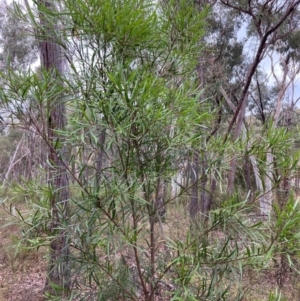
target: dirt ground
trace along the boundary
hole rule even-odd
[[[44,284],[46,263],[45,260],[40,252],[34,251],[18,250],[11,246],[15,244],[20,236],[20,230],[15,226],[2,227],[3,223],[0,227],[0,301],[39,301],[43,300],[43,295],[42,293]]]

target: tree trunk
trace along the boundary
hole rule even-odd
[[[176,199],[180,194],[181,188],[183,186],[183,182],[182,171],[180,170],[178,170],[176,174],[173,177],[171,183],[171,195],[172,199]]]
[[[100,130],[100,134],[98,138],[98,150],[96,154],[96,187],[99,187],[100,182],[102,174],[103,163],[104,157],[103,159],[104,151],[104,147],[106,135],[106,129],[104,128]]]
[[[207,191],[207,187],[208,177],[207,173],[208,169],[207,159],[204,153],[203,155],[201,165],[202,169],[201,176],[200,184],[201,192],[201,215],[204,220],[207,220],[209,211],[211,209],[212,201],[212,197],[211,199]],[[210,191],[211,194],[214,192]]]
[[[191,218],[195,218],[196,214],[198,213],[200,208],[199,203],[198,188],[199,168],[199,154],[196,152],[194,152],[193,157],[192,163],[190,167],[190,171],[192,188],[191,194],[190,207],[190,214]]]
[[[10,174],[14,165],[15,165],[15,160],[20,148],[22,144],[24,139],[24,134],[18,143],[14,152],[13,156],[11,157],[8,169],[4,177],[3,183],[2,186],[4,187],[6,184],[8,180]]]
[[[265,188],[265,201],[264,205],[261,201],[261,211],[262,215],[269,216],[271,212],[273,200],[272,186],[273,182],[274,166],[274,157],[272,153],[272,149],[270,148],[267,153],[266,160],[266,165]],[[271,57],[271,62],[272,72],[275,78],[280,89],[277,98],[276,103],[276,107],[275,111],[272,126],[274,130],[277,126],[279,119],[280,113],[282,109],[282,105],[285,93],[290,84],[292,80],[291,78],[289,82],[287,82],[287,77],[289,69],[288,70],[289,55],[287,58],[281,61],[283,68],[283,75],[281,81],[277,78],[274,66],[273,60]]]
[[[243,101],[243,104],[240,110],[234,134],[234,141],[239,138],[241,132],[244,126],[244,122],[246,109],[247,103],[247,94],[245,97],[246,100]],[[229,194],[232,194],[234,190],[234,185],[236,173],[237,161],[236,155],[233,155],[233,156],[230,162],[230,168],[228,178],[228,190]]]
[[[247,191],[250,191],[252,197],[253,190],[251,178],[251,162],[248,154],[246,153],[244,157],[244,172],[246,187]]]
[[[39,44],[41,61],[42,67],[51,74],[50,85],[54,90],[53,97],[50,96],[47,103],[48,109],[48,142],[49,150],[48,154],[49,158],[49,179],[48,181],[51,192],[50,202],[52,219],[49,225],[49,231],[54,237],[50,244],[50,256],[47,275],[44,292],[54,295],[67,294],[70,288],[69,244],[67,230],[64,228],[68,221],[69,209],[68,201],[69,199],[69,181],[66,166],[66,147],[64,146],[63,139],[57,131],[63,131],[66,125],[65,106],[62,93],[62,85],[61,78],[64,74],[66,64],[63,51],[59,44],[54,41],[57,35],[58,27],[53,25],[47,18],[44,13],[45,9],[53,12],[55,7],[52,1],[40,0],[38,6],[42,32],[42,39]]]

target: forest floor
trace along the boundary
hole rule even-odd
[[[34,250],[29,251],[23,248],[15,248],[21,238],[21,229],[16,225],[7,225],[12,219],[0,209],[0,301],[40,301],[44,300],[43,293],[47,262],[46,258],[47,250],[42,248],[38,251]],[[258,274],[256,271],[250,270],[246,272],[243,281],[244,286],[247,292],[241,301],[277,301],[280,299],[269,299],[270,293],[278,290],[278,283],[276,273],[276,269],[273,268],[262,271]],[[281,289],[282,297],[281,301],[296,301],[300,300],[300,278],[291,275],[286,279],[284,287]],[[176,216],[167,216],[166,223],[178,220]],[[172,213],[175,215],[180,214],[180,212]]]
[[[43,250],[39,252],[35,251],[18,250],[14,247],[20,238],[20,230],[17,226],[11,225],[6,227],[2,227],[4,218],[0,215],[0,301],[39,301],[43,300],[43,288],[45,279],[46,261],[44,258]]]

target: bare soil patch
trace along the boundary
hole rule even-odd
[[[4,221],[3,218],[0,222],[0,301],[40,301],[44,300],[43,295],[43,288],[45,279],[46,263],[41,252],[24,250],[25,249],[17,249],[13,246],[18,239],[20,239],[21,231],[15,226],[10,226],[4,227]]]

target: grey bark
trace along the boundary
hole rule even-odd
[[[101,178],[103,165],[104,155],[104,147],[106,136],[106,129],[104,128],[100,130],[100,133],[98,139],[98,150],[96,156],[96,183],[97,187],[99,186]]]
[[[207,219],[209,211],[211,208],[212,198],[210,198],[210,196],[207,190],[208,175],[207,174],[208,168],[207,159],[205,154],[203,154],[201,162],[201,167],[202,169],[200,182],[201,194],[201,204],[200,209],[201,215],[203,219]],[[211,193],[213,192],[211,191],[210,191]]]
[[[269,216],[271,212],[273,200],[272,185],[273,181],[274,165],[274,157],[270,148],[267,153],[266,160],[266,174],[264,182],[265,190],[264,203],[261,202],[261,215]],[[272,127],[275,129],[277,126],[279,119],[280,113],[282,109],[282,105],[285,93],[290,84],[292,80],[287,83],[288,67],[288,60],[282,60],[281,62],[283,66],[283,75],[282,80],[279,80],[276,75],[275,71],[272,56],[271,58],[272,66],[272,72],[276,80],[278,85],[280,88],[276,102],[276,107],[274,115]]]
[[[234,185],[236,173],[237,161],[236,155],[234,154],[230,162],[230,168],[228,178],[228,190],[229,194],[232,194],[234,189]],[[238,139],[244,126],[244,122],[246,109],[247,103],[247,99],[244,102],[243,100],[243,104],[240,110],[236,126],[234,134],[234,140]],[[247,98],[247,94],[248,95],[247,93],[246,98]]]
[[[4,177],[4,180],[2,186],[4,187],[6,184],[8,180],[8,179],[13,167],[18,161],[16,161],[16,157],[22,144],[24,139],[24,134],[18,143],[14,152],[13,156],[11,158],[9,166],[7,171]],[[21,159],[23,157],[22,155]]]
[[[190,209],[190,214],[191,218],[195,218],[196,214],[198,213],[200,208],[199,203],[198,181],[199,175],[199,154],[196,152],[194,152],[191,166],[190,167],[191,184],[192,186],[191,192]]]
[[[68,294],[70,287],[70,278],[69,249],[68,232],[64,227],[67,223],[69,211],[69,182],[66,165],[66,148],[62,140],[63,138],[56,132],[64,130],[66,126],[65,106],[62,93],[54,93],[54,97],[49,97],[47,105],[48,107],[48,140],[47,142],[49,147],[48,154],[50,164],[49,169],[49,177],[48,181],[51,192],[52,191],[50,199],[51,213],[52,219],[48,226],[50,234],[54,237],[50,244],[48,270],[44,291],[53,295],[63,295]],[[55,40],[58,32],[58,27],[50,22],[44,14],[45,8],[52,12],[56,10],[53,1],[41,0],[38,3],[39,14],[41,26],[41,39],[39,44],[41,64],[43,68],[51,74],[51,86],[59,88],[62,83],[61,78],[64,74],[66,65],[62,48]]]
[[[190,215],[193,219],[200,210],[200,212],[202,217],[207,217],[207,214],[211,206],[211,199],[208,194],[206,190],[207,183],[208,179],[207,172],[208,168],[207,167],[207,159],[205,154],[202,154],[201,161],[201,178],[199,182],[200,166],[200,157],[199,153],[195,150],[193,156],[191,172],[191,178],[192,184],[190,206]],[[204,86],[205,79],[204,74],[204,69],[203,62],[200,61],[197,69],[199,85]],[[204,101],[205,97],[204,93],[201,93],[200,100],[202,102]],[[200,199],[199,197],[199,188],[201,189]],[[199,199],[202,201],[200,205]]]

